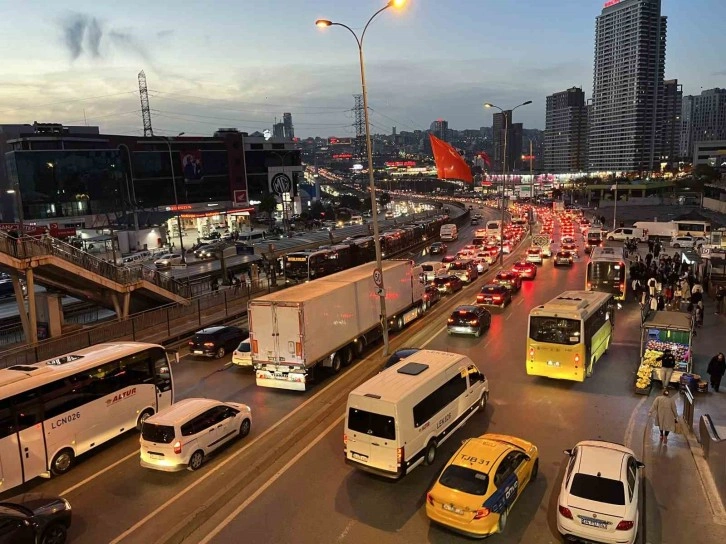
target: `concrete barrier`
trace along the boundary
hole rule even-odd
[[[703,449],[704,455],[722,500],[726,503],[726,439],[720,437],[710,415],[706,414],[701,416],[699,426],[701,445]]]

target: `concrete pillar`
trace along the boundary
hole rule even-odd
[[[15,270],[10,272],[14,290],[18,311],[20,317],[23,330],[26,341],[29,341],[30,337],[30,326],[28,320],[27,308],[26,308],[24,295],[19,280],[19,275]]]
[[[33,344],[37,343],[37,322],[35,296],[34,273],[32,268],[28,268],[26,272],[26,278],[28,297],[28,305],[29,335],[25,337],[29,343]]]
[[[49,337],[57,337],[62,335],[62,328],[64,320],[62,301],[63,295],[58,293],[45,293],[41,292],[36,294],[36,312],[38,321],[42,323],[47,323]]]

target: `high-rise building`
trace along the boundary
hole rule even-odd
[[[581,88],[573,87],[567,90],[552,94],[546,98],[546,123],[544,139],[544,170],[553,173],[580,172],[587,169],[587,145],[588,113],[584,93]]]
[[[431,123],[430,128],[430,132],[436,137],[447,142],[448,138],[448,122],[440,118]]]
[[[634,171],[653,170],[660,153],[659,107],[663,102],[663,85],[665,65],[666,28],[667,17],[661,16],[661,0],[609,0],[596,20],[593,98],[589,134],[588,161],[590,171]]]
[[[677,79],[673,79],[664,81],[663,103],[660,109],[661,117],[659,124],[661,131],[660,139],[661,145],[661,162],[666,163],[673,163],[678,161],[680,154],[681,119],[682,105],[682,85],[679,84]]]
[[[726,140],[726,89],[715,88],[708,90],[702,91],[700,95],[691,95],[683,97],[682,104],[682,118],[680,144],[680,158],[692,158],[694,151],[695,142]]]
[[[511,173],[521,164],[522,147],[523,127],[522,123],[512,123],[512,110],[506,110],[502,113],[494,113],[492,126],[493,142],[492,171],[495,173],[501,173],[503,169],[505,140],[506,142],[506,172]]]
[[[294,139],[294,128],[292,120],[292,116],[291,113],[283,113],[284,137],[288,139]]]
[[[284,123],[280,122],[278,123],[276,122],[273,126],[273,137],[278,138],[284,138],[285,136],[285,130]]]

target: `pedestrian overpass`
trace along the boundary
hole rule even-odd
[[[168,303],[189,304],[189,285],[149,267],[123,267],[104,261],[62,241],[48,236],[40,237],[24,236],[17,238],[0,231],[0,267],[9,270],[13,281],[15,294],[26,339],[33,344],[37,339],[36,295],[34,288],[36,284],[110,309],[116,312],[119,319],[124,319],[130,314],[150,309]],[[19,281],[23,275],[27,284],[28,309],[26,314],[21,287]]]

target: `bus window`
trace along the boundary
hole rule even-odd
[[[530,319],[530,338],[535,341],[539,342],[552,343],[566,345],[575,345],[581,342],[580,329],[580,321],[571,319],[551,317],[542,317],[532,316]]]

